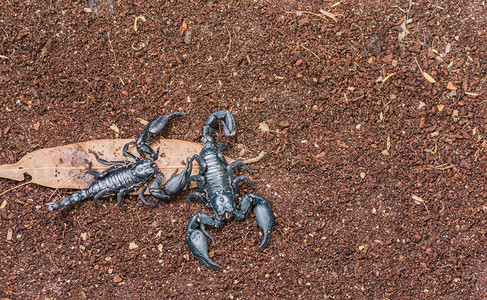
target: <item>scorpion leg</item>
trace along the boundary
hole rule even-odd
[[[108,194],[110,192],[107,190],[103,190],[99,192],[94,196],[94,204],[96,210],[97,208],[97,202],[99,198],[103,196]]]
[[[93,152],[94,155],[96,160],[101,163],[105,165],[110,165],[108,166],[116,165],[120,165],[125,164],[128,162],[126,161],[108,161],[103,159],[99,157],[97,153]]]
[[[206,182],[206,178],[204,176],[200,175],[194,175],[190,177],[192,181],[196,181],[197,184],[199,189],[199,192],[194,192],[188,196],[188,200],[189,204],[192,204],[191,200],[195,199],[196,198],[200,200],[205,206],[209,205],[207,201],[205,196],[206,194],[204,188]]]
[[[191,176],[191,181],[196,181],[200,193],[205,193],[204,188],[206,182],[206,178],[202,175],[195,175]]]
[[[188,200],[189,204],[192,204],[191,200],[195,199],[196,198],[200,200],[205,206],[209,206],[209,204],[205,198],[205,194],[203,194],[198,192],[194,192],[188,196]]]
[[[130,145],[134,145],[136,143],[134,142],[129,142],[125,144],[123,148],[123,155],[124,155],[133,159],[136,161],[137,161],[140,159],[137,157],[133,154],[129,152],[128,153],[128,149]]]
[[[218,119],[222,120],[224,134],[228,137],[235,135],[236,131],[236,126],[234,118],[232,114],[227,110],[221,110],[210,115],[207,120],[205,124],[205,126],[211,126],[215,125]]]
[[[197,161],[199,170],[199,174],[202,175],[205,173],[206,173],[207,164],[203,158],[197,154],[194,154],[192,158],[193,159]]]
[[[213,239],[205,230],[205,225],[214,227],[218,228],[223,225],[223,221],[219,219],[214,216],[210,216],[203,213],[198,213],[190,219],[187,229],[187,242],[190,250],[197,259],[203,264],[211,269],[216,270],[219,268],[219,265],[215,263],[209,258],[208,253],[208,247],[207,242],[205,236],[209,238],[213,241]]]
[[[244,162],[240,160],[236,160],[227,165],[226,169],[230,176],[232,180],[232,182],[235,178],[234,172],[233,168],[234,169],[241,166],[250,173],[254,173],[253,172]],[[237,193],[235,194],[238,194],[238,190],[237,188]],[[221,155],[222,157],[224,156],[222,155]],[[252,185],[251,182],[250,185]]]
[[[239,190],[238,183],[242,181],[247,181],[247,182],[252,188],[256,188],[255,186],[252,182],[248,177],[247,175],[238,175],[232,182],[232,187],[236,196],[238,197],[239,193]]]
[[[153,206],[157,206],[161,205],[159,203],[155,203],[147,201],[144,196],[144,194],[147,188],[148,184],[146,183],[141,190],[138,195],[139,198],[144,205]],[[161,178],[162,180],[162,177]]]
[[[149,155],[154,160],[156,160],[158,155],[151,147],[146,144],[149,134],[156,134],[163,130],[170,118],[174,116],[180,116],[183,114],[180,112],[176,112],[166,115],[156,117],[149,122],[141,133],[137,138],[135,143],[137,150],[140,154],[144,153]]]
[[[238,167],[242,167],[247,171],[250,173],[254,173],[243,161],[239,160],[236,160],[227,165],[227,169],[232,169],[232,170]]]
[[[120,168],[120,166],[118,165],[113,166],[102,172],[98,172],[93,170],[92,167],[92,162],[89,162],[88,173],[96,178],[101,178],[105,176],[109,173],[115,169]]]
[[[192,163],[193,159],[187,159],[186,162],[185,169],[181,173],[174,175],[168,179],[166,183],[161,187],[162,183],[163,174],[159,172],[157,173],[156,177],[152,183],[149,191],[152,195],[156,197],[167,201],[180,192],[185,188],[189,190],[190,180],[190,176],[192,172]]]
[[[242,220],[247,217],[249,211],[252,206],[255,206],[254,211],[259,227],[263,230],[264,236],[263,240],[259,247],[261,249],[266,248],[271,238],[271,234],[273,230],[274,224],[274,217],[271,206],[269,204],[266,199],[254,193],[250,193],[243,196],[239,202],[237,211],[235,215],[235,220]]]
[[[123,197],[128,194],[135,191],[135,188],[128,188],[124,189],[120,189],[118,193],[117,194],[117,205],[119,205],[122,209],[126,211],[128,209],[123,205],[122,200],[123,202]]]

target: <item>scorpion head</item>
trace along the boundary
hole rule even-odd
[[[217,214],[219,216],[223,218],[224,219],[228,219],[233,216],[233,215],[235,211],[235,201],[233,196],[231,193],[223,192],[219,192],[214,194],[211,198],[211,203],[212,207]]]
[[[157,171],[157,167],[156,163],[152,160],[148,158],[142,160],[137,163],[134,169],[134,175],[137,177],[141,179],[148,179],[152,177],[155,173]]]

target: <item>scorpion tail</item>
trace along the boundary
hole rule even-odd
[[[216,124],[218,120],[222,120],[223,130],[225,136],[229,137],[235,135],[236,129],[235,119],[234,118],[230,111],[226,110],[222,110],[214,113],[209,116],[205,124],[205,128],[206,126],[210,127]]]
[[[68,206],[72,204],[86,199],[90,197],[91,196],[86,189],[85,189],[71,195],[56,202],[52,202],[47,204],[47,207],[48,211],[52,211],[57,210],[63,207]]]

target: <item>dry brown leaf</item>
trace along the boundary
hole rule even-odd
[[[37,150],[26,155],[14,164],[0,165],[0,177],[18,181],[24,180],[24,174],[31,176],[32,182],[44,186],[55,188],[83,189],[89,186],[95,178],[87,172],[89,163],[92,162],[94,171],[103,171],[109,167],[97,162],[93,153],[97,153],[100,158],[110,161],[128,160],[122,153],[123,145],[134,140],[128,139],[102,139]],[[185,166],[181,164],[188,158],[201,151],[202,144],[172,139],[161,139],[151,144],[152,148],[160,153],[157,164],[166,179],[171,177],[175,170],[181,171]],[[258,157],[243,162],[252,163],[261,158],[263,154]],[[193,173],[197,173],[198,167],[194,162]],[[133,147],[128,150],[137,153]],[[230,163],[233,159],[226,158]]]
[[[330,12],[326,11],[322,9],[320,9],[320,13],[330,18],[336,22],[337,22],[336,15]]]
[[[429,82],[432,83],[436,83],[436,80],[427,73],[423,71],[418,62],[416,58],[414,58],[417,65],[424,78]]]
[[[437,81],[434,78],[427,73],[426,72],[422,72],[423,75],[426,80],[431,83],[435,83]]]
[[[400,25],[400,30],[401,30],[398,35],[398,40],[401,41],[403,40],[405,36],[409,33],[408,29],[406,27],[406,19],[405,17],[403,21]]]

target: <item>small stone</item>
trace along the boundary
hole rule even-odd
[[[13,232],[13,231],[10,227],[7,231],[7,235],[6,239],[9,241],[10,241],[12,240]]]
[[[82,234],[80,235],[83,240],[86,241],[87,239],[87,234],[85,231],[84,233],[80,233]]]
[[[296,77],[299,79],[303,78],[303,74],[300,72],[296,74]]]
[[[382,155],[387,156],[389,155],[389,151],[386,149],[387,150],[383,150],[382,153],[381,151]]]
[[[163,245],[161,244],[160,243],[157,247],[158,251],[162,253],[163,251]]]
[[[113,123],[110,127],[110,129],[114,131],[115,133],[119,134],[120,132],[119,128],[114,124]]]
[[[360,176],[363,180],[366,176],[366,173],[365,172],[361,172],[360,175]]]
[[[391,63],[393,60],[393,55],[391,54],[384,56],[382,59],[383,62],[387,63]]]
[[[263,132],[269,132],[270,130],[268,125],[264,122],[263,122],[259,124],[259,129]]]
[[[129,249],[131,250],[135,249],[139,247],[135,242],[131,242],[129,245]]]
[[[290,123],[286,121],[282,121],[279,123],[279,127],[280,126],[284,128],[289,127],[290,125]]]
[[[309,19],[307,18],[303,18],[299,20],[298,21],[298,25],[301,26],[302,26],[309,23]]]
[[[116,283],[118,283],[122,281],[123,279],[117,274],[113,277],[113,281]]]

